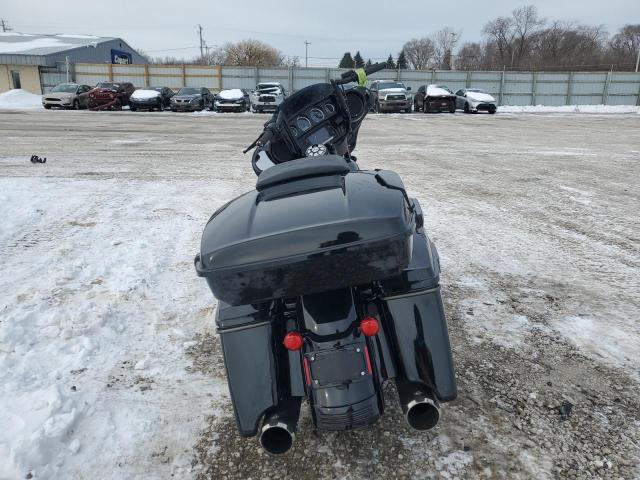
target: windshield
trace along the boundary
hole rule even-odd
[[[280,90],[280,85],[276,84],[258,84],[257,86],[257,90],[262,91],[266,90],[270,91],[275,89]]]
[[[197,95],[201,93],[200,89],[198,88],[181,88],[178,93],[178,95]]]
[[[451,93],[453,92],[446,86],[442,85],[437,85],[436,87],[447,91]]]
[[[486,91],[482,89],[477,89],[473,88],[475,89],[467,89],[467,92],[486,93]]]
[[[383,90],[381,89],[399,88],[404,89],[406,88],[404,84],[399,82],[382,82],[378,84],[378,89]]]
[[[149,87],[150,90],[152,90],[162,93],[163,87]]]
[[[61,84],[52,88],[51,92],[73,93],[75,93],[77,88],[77,85],[69,84]]]
[[[106,82],[100,82],[95,86],[98,88],[103,88],[107,89],[118,90],[120,86],[120,85],[116,83]]]

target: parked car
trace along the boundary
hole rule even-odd
[[[249,105],[245,97],[245,93],[240,89],[231,89],[227,90],[223,90],[215,96],[215,108],[219,111],[229,111],[244,112],[248,110]]]
[[[91,86],[72,83],[62,83],[52,88],[51,91],[42,96],[42,104],[45,109],[49,109],[53,107],[72,108],[76,110],[87,107],[88,93],[92,88]]]
[[[497,110],[497,103],[495,98],[482,89],[472,88],[467,89],[461,89],[456,92],[456,107],[463,110],[467,113],[483,111],[487,111],[491,114],[495,114]]]
[[[456,107],[456,96],[448,87],[440,85],[422,85],[416,92],[414,100],[414,111],[423,111],[424,113],[435,112],[443,112],[455,113]]]
[[[281,83],[272,82],[270,83],[259,83],[251,94],[250,97],[251,110],[255,112],[265,112],[269,111],[273,112],[282,102],[286,96],[284,88]]]
[[[134,84],[127,82],[99,82],[88,94],[88,107],[91,109],[108,109],[110,108],[119,109],[129,104],[129,98],[135,90]]]
[[[174,92],[169,87],[147,87],[142,89],[138,89],[134,91],[129,100],[130,106],[130,110],[135,111],[139,109],[153,110],[155,109],[161,111],[170,106],[170,99],[174,96]]]
[[[201,111],[207,108],[212,110],[214,105],[214,96],[207,88],[201,87],[184,87],[179,90],[177,94],[171,98],[170,105],[171,111]]]
[[[406,87],[403,83],[390,80],[376,80],[371,83],[370,88],[372,107],[374,111],[378,113],[385,112],[397,112],[401,111],[410,112],[412,104],[409,92],[412,87]]]

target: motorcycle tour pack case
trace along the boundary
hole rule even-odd
[[[238,197],[217,210],[209,220],[203,233],[200,254],[194,259],[197,274],[205,278],[215,297],[231,305],[253,304],[279,298],[287,298],[350,286],[355,286],[399,275],[409,263],[411,256],[411,236],[415,228],[415,213],[398,175],[390,171],[354,171],[341,156],[328,156],[296,160],[274,166],[261,174],[255,190]]]

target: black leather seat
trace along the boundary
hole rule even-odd
[[[272,186],[296,180],[307,178],[331,175],[343,175],[347,173],[351,170],[347,162],[343,157],[336,155],[325,155],[327,156],[304,158],[294,160],[276,165],[262,172],[258,178],[256,185],[256,190],[261,191]]]

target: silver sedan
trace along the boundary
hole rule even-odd
[[[497,103],[495,98],[482,89],[474,88],[470,88],[466,89],[461,89],[456,92],[456,108],[462,110],[466,113],[476,113],[480,111],[487,111],[491,114],[495,114],[497,110]]]

